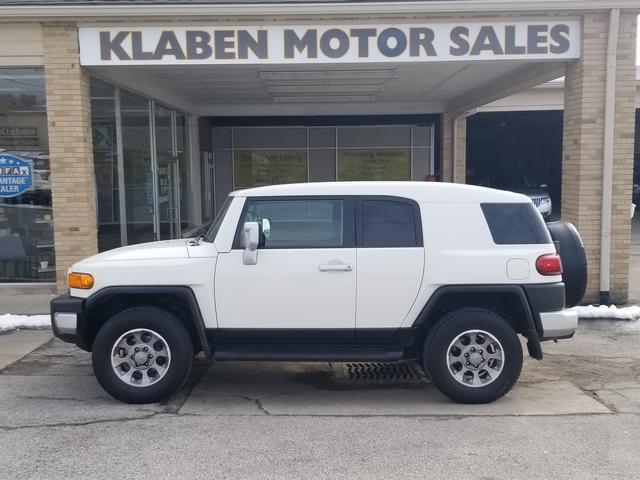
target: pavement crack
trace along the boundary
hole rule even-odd
[[[85,403],[90,399],[85,398],[73,397],[64,397],[42,396],[36,395],[32,396],[26,395],[20,395],[15,398],[30,400],[40,400],[63,401],[70,401],[81,402]],[[100,398],[106,398],[105,396]]]
[[[290,394],[302,392],[304,391],[317,389],[317,387],[313,386],[315,387],[307,387],[289,390],[288,391],[280,392],[260,397],[262,399],[269,399]]]
[[[593,390],[586,389],[574,384],[576,387],[586,395],[602,405],[613,413],[620,413],[616,407],[606,402],[598,395],[597,391]]]
[[[135,417],[122,417],[116,418],[91,420],[80,422],[61,422],[49,424],[12,426],[0,426],[0,431],[17,431],[30,429],[51,428],[74,427],[79,427],[98,424],[119,423],[124,423],[150,419],[160,415],[171,416],[178,416],[177,414],[161,411],[163,412],[154,412],[146,415]]]
[[[263,412],[267,415],[270,416],[271,414],[270,412],[266,410],[266,409],[262,403],[260,398],[257,398],[253,400],[259,410]]]

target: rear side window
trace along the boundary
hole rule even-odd
[[[389,200],[362,200],[361,204],[362,210],[362,246],[371,248],[390,247],[413,247],[420,246],[414,208],[411,204]]]
[[[553,243],[546,225],[532,203],[483,203],[481,207],[493,238],[494,243],[507,245],[514,244],[542,244]]]

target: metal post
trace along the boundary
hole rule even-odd
[[[115,104],[116,138],[117,163],[118,171],[118,195],[120,226],[120,237],[121,245],[125,246],[128,244],[127,229],[126,197],[124,171],[124,159],[122,139],[122,127],[121,108],[120,89],[114,86]]]
[[[619,9],[612,9],[610,13],[607,49],[605,89],[603,153],[601,232],[600,273],[600,302],[609,305],[610,299],[611,229],[613,174],[613,153],[614,143],[616,78],[617,62],[617,47],[620,11]]]

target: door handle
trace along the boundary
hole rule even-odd
[[[322,264],[320,265],[319,266],[319,271],[323,272],[334,271],[340,272],[341,271],[348,272],[352,271],[353,268],[351,264]]]

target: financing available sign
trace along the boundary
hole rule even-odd
[[[509,59],[514,60],[564,60],[580,57],[580,20],[555,21],[471,22],[430,22],[406,24],[300,25],[263,25],[239,26],[217,25],[143,26],[110,26],[80,27],[79,32],[81,65],[233,64],[297,64],[460,61]]]
[[[33,171],[31,162],[11,154],[0,153],[0,198],[14,197],[20,195],[26,191],[33,188]]]

